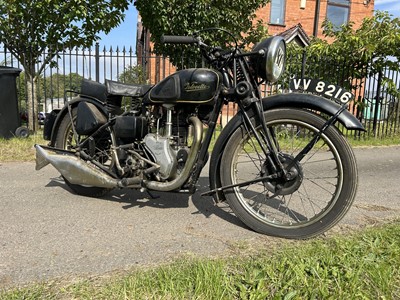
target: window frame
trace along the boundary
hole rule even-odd
[[[328,13],[329,7],[338,7],[347,9],[347,18],[346,22],[341,24],[337,29],[338,31],[340,27],[341,26],[345,24],[348,24],[350,20],[351,4],[351,0],[343,0],[348,2],[346,4],[338,2],[342,0],[327,0],[326,17],[326,19],[330,21],[336,28],[336,26],[328,17]]]
[[[286,8],[287,0],[271,0],[270,3],[270,8],[269,23],[270,25],[281,26],[287,26],[285,25],[286,19]],[[281,1],[282,5],[283,3],[282,12],[282,22],[278,23],[274,22],[272,16],[273,11],[272,6],[272,2],[274,2],[275,1]]]

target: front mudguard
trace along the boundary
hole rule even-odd
[[[63,120],[64,116],[68,114],[68,105],[72,108],[76,107],[80,102],[88,102],[93,104],[107,117],[107,113],[106,108],[104,103],[94,98],[89,98],[82,96],[80,96],[75,98],[70,101],[60,110],[53,110],[56,115],[54,122],[51,122],[51,128],[45,128],[45,132],[51,132],[49,139],[50,140],[49,145],[49,146],[54,147],[57,134],[58,131],[62,120]]]
[[[280,94],[268,97],[262,100],[264,112],[265,111],[278,108],[291,108],[311,110],[333,116],[340,110],[341,106],[330,100],[315,95],[300,93],[289,93],[287,94]],[[223,129],[215,145],[210,159],[209,176],[210,190],[211,190],[221,187],[220,176],[220,162],[227,142],[235,130],[243,124],[244,120],[242,115],[240,112],[233,117]],[[347,110],[344,110],[338,117],[338,121],[342,124],[349,130],[355,130],[366,131],[358,119]],[[223,192],[215,192],[214,197],[216,202],[224,201],[225,199]],[[246,111],[250,118],[254,116],[255,113],[251,108]]]

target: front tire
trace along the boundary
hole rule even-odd
[[[72,122],[69,114],[67,113],[63,118],[61,122],[56,136],[55,143],[55,147],[60,149],[73,150],[76,144],[73,132],[72,126]],[[79,195],[90,197],[102,197],[113,189],[91,186],[85,186],[77,184],[73,184],[68,181],[65,177],[63,177],[65,182],[70,189]],[[101,137],[102,141],[95,141],[101,146],[95,150],[102,154],[102,157],[105,157],[109,151],[108,142],[106,141],[108,138],[107,134]],[[73,108],[72,113],[73,120],[75,123],[77,112],[77,108]]]
[[[353,152],[346,140],[334,126],[330,126],[311,150],[300,162],[295,164],[291,170],[297,176],[291,180],[266,180],[244,186],[225,190],[225,195],[229,204],[233,211],[247,226],[260,233],[280,237],[301,239],[313,237],[326,231],[339,222],[349,209],[355,197],[358,181],[356,162]],[[278,109],[265,112],[265,121],[278,142],[279,156],[283,165],[289,165],[293,159],[315,135],[327,120],[308,111],[296,109]],[[273,174],[272,170],[254,137],[242,125],[231,136],[225,147],[221,163],[225,167],[220,170],[222,186],[236,184]],[[261,126],[253,119],[253,123],[261,135]]]

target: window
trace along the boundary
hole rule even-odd
[[[346,24],[347,24],[349,17],[349,13],[350,1],[348,0],[328,0],[327,13],[327,18],[334,26],[334,28],[339,29],[341,25]]]
[[[286,0],[271,0],[271,9],[270,20],[270,24],[273,24],[284,25],[285,21],[285,6]]]

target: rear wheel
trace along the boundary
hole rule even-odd
[[[278,142],[279,158],[284,166],[292,165],[290,172],[290,178],[275,178],[225,190],[225,196],[234,213],[247,225],[255,231],[265,234],[289,238],[308,238],[319,234],[327,230],[339,222],[351,206],[355,196],[358,181],[355,158],[353,153],[348,143],[336,128],[332,126],[328,128],[311,150],[300,162],[292,163],[297,154],[308,144],[326,121],[321,117],[303,110],[289,109],[279,109],[265,112],[265,121]],[[221,178],[223,186],[242,183],[254,179],[265,177],[274,173],[263,152],[252,134],[241,125],[233,134],[227,143],[222,159]],[[253,120],[261,135],[261,127]]]
[[[21,126],[23,127],[18,127],[15,131],[15,136],[21,138],[25,138],[29,137],[29,129],[26,127],[25,127]]]
[[[60,124],[59,130],[58,130],[55,142],[55,147],[68,150],[73,150],[77,144],[74,135],[72,127],[72,123],[69,114],[66,114],[63,118]],[[95,159],[103,164],[111,163],[110,148],[110,138],[109,133],[105,131],[104,133],[99,136],[95,139]],[[65,183],[77,194],[84,196],[95,197],[99,197],[103,196],[113,189],[100,187],[79,185],[70,183],[65,177],[64,179]],[[72,111],[73,120],[75,123],[77,111],[75,107]],[[84,137],[79,136],[78,139],[82,139]],[[109,166],[110,170],[112,168]]]

